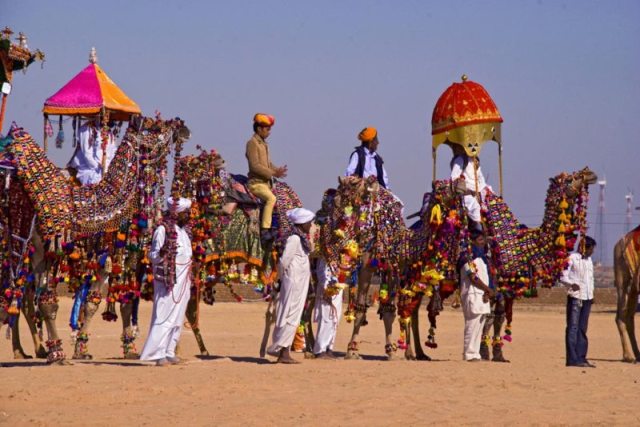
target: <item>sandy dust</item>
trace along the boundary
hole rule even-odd
[[[9,342],[3,339],[0,354],[2,387],[0,391],[0,425],[201,425],[423,425],[427,423],[462,424],[640,424],[637,401],[640,377],[640,366],[620,363],[621,349],[612,311],[607,310],[591,314],[589,359],[598,365],[596,369],[566,368],[564,364],[564,314],[561,306],[524,310],[517,306],[513,325],[514,342],[504,347],[511,364],[461,362],[462,312],[447,308],[439,318],[438,349],[429,351],[434,362],[383,361],[383,326],[371,309],[369,326],[363,328],[361,350],[367,359],[358,361],[328,361],[306,360],[298,354],[301,365],[287,366],[269,363],[257,356],[262,333],[265,303],[223,303],[201,308],[202,331],[212,357],[199,359],[192,332],[184,331],[181,354],[187,358],[187,364],[160,368],[141,362],[120,360],[120,325],[96,319],[89,344],[95,360],[87,362],[73,362],[73,366],[47,366],[41,361],[13,362]],[[71,354],[66,323],[70,308],[70,299],[62,299],[58,325],[64,327],[65,350]],[[142,347],[152,304],[142,303],[140,315],[143,336],[138,339],[138,349]],[[336,349],[343,352],[346,348],[352,326],[342,322]],[[23,345],[28,352],[33,352],[29,337],[23,335]],[[427,318],[421,318],[424,332]]]

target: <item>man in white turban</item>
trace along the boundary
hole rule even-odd
[[[283,253],[279,261],[278,270],[280,281],[280,290],[277,298],[276,319],[271,346],[267,348],[267,353],[278,358],[278,363],[292,364],[300,363],[290,356],[290,349],[300,322],[308,291],[310,280],[310,269],[309,254],[311,250],[311,246],[308,235],[315,215],[309,210],[302,208],[296,208],[287,212],[288,219],[294,224],[293,233],[286,241]]]
[[[190,298],[192,250],[191,241],[184,227],[189,222],[191,203],[189,199],[180,198],[176,202],[171,197],[167,201],[169,210],[168,219],[158,226],[153,235],[150,256],[153,266],[154,288],[154,303],[150,329],[140,359],[156,361],[156,366],[164,366],[181,362],[176,356],[175,350],[181,334],[188,302]],[[173,223],[174,233],[168,233],[167,229]],[[175,268],[175,278],[170,272]]]

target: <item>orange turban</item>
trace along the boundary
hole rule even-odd
[[[257,113],[254,117],[253,122],[254,120],[254,123],[260,126],[266,126],[270,127],[274,125],[275,121],[275,120],[274,116],[262,113]]]
[[[364,128],[359,134],[357,138],[363,142],[368,142],[374,139],[377,135],[377,130],[373,127],[366,127],[368,128]]]

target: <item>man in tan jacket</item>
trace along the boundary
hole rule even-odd
[[[261,113],[259,113],[254,116],[253,124],[254,134],[250,140],[246,143],[246,156],[248,160],[249,168],[248,179],[249,177],[248,187],[252,194],[265,202],[262,213],[261,226],[261,238],[266,241],[274,239],[274,236],[271,230],[271,226],[273,210],[277,199],[271,190],[272,178],[281,178],[286,176],[287,172],[287,166],[279,167],[274,166],[270,158],[269,147],[266,141],[270,134],[271,128],[274,124],[275,120],[273,116]]]

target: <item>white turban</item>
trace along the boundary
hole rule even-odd
[[[289,210],[286,214],[288,219],[295,224],[304,224],[312,221],[315,217],[314,213],[309,210],[302,208],[296,208]]]
[[[190,199],[182,198],[183,197],[179,198],[176,207],[176,213],[179,213],[184,212],[190,209],[192,204],[191,200]],[[168,208],[170,208],[174,205],[174,201],[172,197],[168,197],[167,202]]]

